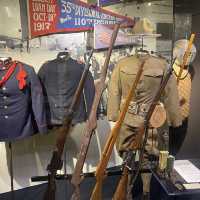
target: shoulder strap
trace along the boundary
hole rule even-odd
[[[17,65],[18,64],[14,61],[11,65],[6,73],[2,79],[1,81],[0,79],[0,87],[5,84],[6,81],[10,78],[14,71]]]

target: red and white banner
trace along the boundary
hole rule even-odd
[[[91,30],[93,29],[95,24],[103,24],[112,25],[118,22],[122,21],[124,26],[133,26],[135,21],[135,20],[128,17],[117,14],[101,8],[100,7],[92,6],[88,4],[78,0],[29,0],[28,8],[29,14],[29,32],[30,38],[54,33],[69,32],[77,32]]]

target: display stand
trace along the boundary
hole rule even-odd
[[[66,167],[67,163],[67,153],[66,144],[64,147],[64,153],[63,157],[64,155],[63,159],[64,171],[64,176],[67,176],[67,165]]]
[[[200,189],[195,189],[187,190],[182,187],[180,187],[183,183],[187,183],[177,175],[176,174],[175,179],[173,175],[174,180],[173,181],[173,182],[165,178],[160,177],[156,170],[152,169],[151,168],[152,174],[151,184],[150,191],[150,200],[156,200],[154,199],[165,200],[199,200],[200,198]],[[190,160],[196,167],[200,168],[200,160],[198,159],[192,159],[194,160]]]
[[[11,183],[10,181],[11,185],[11,199],[14,200],[14,183],[13,185],[14,180],[13,165],[13,157],[12,144],[13,143],[9,142],[10,157],[10,161],[9,166],[10,164],[9,168],[10,166],[10,179]]]

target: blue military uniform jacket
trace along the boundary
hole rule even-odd
[[[7,81],[0,88],[0,141],[10,141],[16,139],[20,139],[31,135],[37,132],[45,133],[47,131],[46,118],[44,103],[44,99],[40,82],[33,68],[26,64],[22,64],[23,68],[27,75],[25,79],[26,83],[25,87],[23,89],[19,89],[19,83],[16,77],[20,69],[18,63],[13,73]],[[6,69],[0,68],[0,78],[2,79],[5,75],[7,71]]]
[[[84,64],[80,64],[75,60],[69,57],[67,58],[59,58],[47,62],[41,67],[38,73],[39,76],[43,85],[46,102],[47,113],[47,117],[48,125],[61,125],[64,117],[66,113],[67,108],[69,108],[71,103],[77,87],[81,78],[82,73],[84,69]],[[73,116],[72,124],[80,123],[84,121],[88,118],[92,105],[95,92],[94,81],[92,76],[89,71],[84,87],[84,95],[82,94],[78,103],[77,108]]]

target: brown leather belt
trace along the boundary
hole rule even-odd
[[[149,104],[138,104],[137,102],[131,101],[128,108],[128,113],[136,115],[140,115],[140,116],[144,117],[148,110],[149,106]]]
[[[157,104],[151,117],[150,121],[150,125],[155,128],[161,127],[164,123],[165,122],[167,117],[165,109],[162,103],[158,103],[160,104]],[[149,109],[150,104],[138,104],[137,102],[131,101],[128,108],[128,113],[141,116],[141,117],[145,117],[145,116]]]

